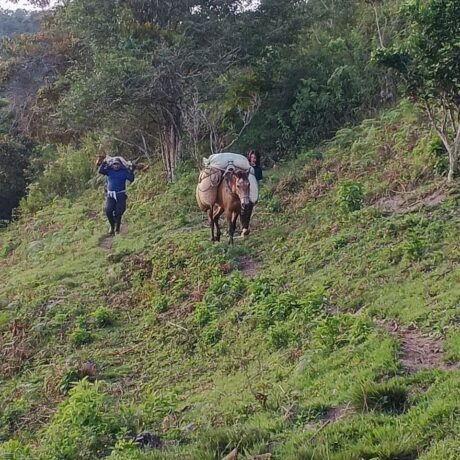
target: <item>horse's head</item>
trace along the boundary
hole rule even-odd
[[[249,172],[235,171],[233,175],[234,180],[233,183],[233,192],[240,198],[241,206],[244,210],[244,208],[249,205],[249,195],[250,187],[249,176]]]

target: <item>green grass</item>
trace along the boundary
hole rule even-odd
[[[460,402],[458,370],[431,369],[408,375],[399,360],[400,341],[379,324],[390,319],[442,338],[446,361],[455,364],[459,359],[458,321],[460,244],[457,238],[459,193],[452,189],[441,205],[388,214],[373,206],[382,196],[411,189],[420,197],[439,186],[440,177],[430,171],[437,160],[429,149],[432,135],[420,128],[412,110],[406,106],[340,133],[321,150],[321,162],[306,154],[272,172],[267,171],[249,239],[236,239],[235,247],[210,242],[205,218],[194,205],[195,172],[183,169],[174,185],[165,185],[157,168],[138,177],[130,189],[126,233],[112,239],[110,248],[104,248],[106,224],[101,213],[101,191],[91,188],[76,197],[56,198],[31,215],[27,214],[0,234],[0,458],[55,460],[68,459],[220,459],[238,446],[241,458],[272,452],[274,459],[414,459],[457,458]],[[130,439],[144,430],[161,436],[163,450],[139,450]],[[255,278],[247,278],[239,267],[241,255],[258,261],[259,269]]]

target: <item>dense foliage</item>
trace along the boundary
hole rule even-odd
[[[390,16],[394,2],[383,2],[375,11],[363,1],[261,1],[255,6],[239,0],[192,0],[150,2],[137,0],[109,1],[74,0],[55,10],[45,21],[41,35],[10,47],[3,53],[9,58],[10,66],[3,79],[8,88],[22,70],[14,62],[44,62],[48,71],[40,75],[41,85],[26,87],[27,105],[15,104],[16,115],[26,133],[39,139],[75,143],[89,133],[97,133],[106,149],[120,151],[133,156],[161,157],[170,180],[174,179],[177,162],[187,158],[197,161],[211,151],[233,150],[242,151],[251,146],[263,152],[267,159],[281,159],[332,136],[338,128],[375,112],[382,103],[387,101],[388,75],[369,62],[372,49],[381,33],[390,33],[394,18]],[[375,27],[375,15],[385,17],[386,31]]]
[[[401,13],[407,25],[389,49],[381,49],[376,54],[378,61],[398,71],[403,78],[402,88],[405,94],[415,100],[421,105],[449,155],[449,172],[448,177],[451,181],[456,171],[460,147],[460,82],[458,76],[460,72],[460,50],[458,45],[460,37],[460,3],[454,0],[430,0],[426,1],[412,0],[405,3]]]

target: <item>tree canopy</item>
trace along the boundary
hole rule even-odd
[[[382,101],[380,95],[387,82],[379,69],[369,61],[375,43],[385,33],[384,26],[375,27],[375,10],[383,16],[391,5],[374,5],[374,9],[362,1],[285,1],[263,0],[248,8],[247,2],[239,0],[198,0],[162,1],[131,0],[111,1],[73,0],[53,10],[44,20],[40,34],[10,43],[2,50],[8,64],[4,63],[3,79],[6,90],[13,94],[15,115],[25,134],[41,141],[77,142],[88,133],[98,133],[103,138],[112,140],[111,147],[135,156],[161,157],[170,180],[174,180],[176,166],[183,158],[197,159],[204,155],[227,148],[242,151],[250,147],[263,151],[266,159],[277,159],[302,150],[332,136],[338,128],[373,113]],[[33,81],[20,87],[25,78],[24,68],[33,69],[36,65],[38,73]]]
[[[376,56],[379,62],[396,70],[402,77],[402,91],[421,105],[449,155],[449,170],[448,177],[451,181],[456,170],[460,146],[460,50],[459,46],[460,34],[460,3],[454,0],[430,0],[426,1],[412,0],[403,5],[401,12],[405,27],[390,48],[377,51]]]

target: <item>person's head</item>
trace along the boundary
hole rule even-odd
[[[258,158],[256,152],[253,150],[249,150],[247,157],[249,162],[251,166],[255,166],[258,165]]]
[[[116,159],[112,162],[112,168],[115,170],[120,170],[122,166],[120,160]]]

